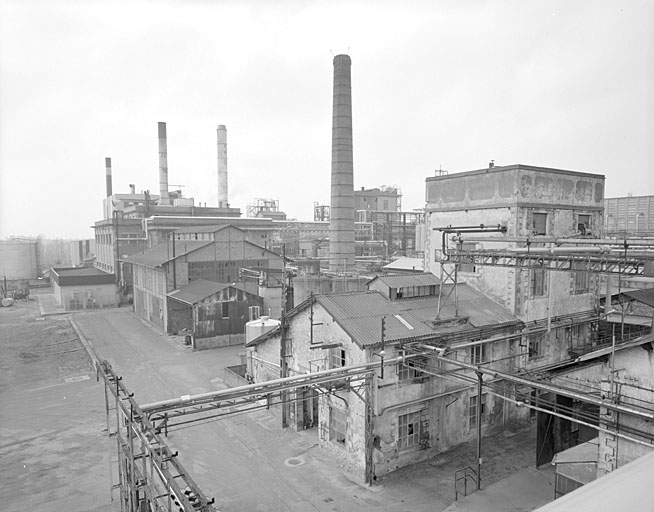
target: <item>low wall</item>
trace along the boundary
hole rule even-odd
[[[224,380],[226,385],[230,387],[236,387],[251,384],[245,376],[246,372],[246,364],[226,367],[224,372],[225,376]]]
[[[244,345],[245,341],[245,334],[228,334],[219,336],[204,338],[193,338],[193,350],[203,350],[220,347],[240,345]]]

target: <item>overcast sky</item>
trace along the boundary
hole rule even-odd
[[[198,203],[217,204],[216,125],[227,125],[230,205],[245,211],[254,198],[275,198],[291,219],[312,220],[313,203],[330,204],[332,55],[348,52],[352,59],[355,187],[399,186],[405,211],[424,207],[425,179],[441,167],[452,173],[485,167],[492,158],[499,165],[519,163],[605,174],[607,197],[654,194],[654,1],[348,1],[60,1],[0,0],[0,236],[45,234],[52,237],[91,238],[93,222],[101,219],[105,188],[105,156],[113,159],[113,192],[128,193],[130,183],[158,194],[158,121],[167,122],[170,185],[184,185],[183,192]]]

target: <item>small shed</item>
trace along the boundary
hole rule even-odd
[[[597,478],[598,452],[599,439],[597,437],[588,441],[558,453],[553,456],[552,463],[555,467],[555,499],[572,491],[596,479]]]
[[[117,299],[115,281],[115,275],[107,273],[93,267],[52,267],[50,273],[55,301],[66,310],[73,310],[92,309],[117,306]]]
[[[228,284],[199,279],[192,282],[180,289],[167,294],[169,304],[170,320],[169,325],[171,334],[187,332],[192,333],[195,339],[210,338],[217,338],[212,346],[241,343],[244,341],[245,324],[249,321],[249,307],[256,306],[263,309],[263,300],[260,296],[246,291],[242,285],[237,283]]]

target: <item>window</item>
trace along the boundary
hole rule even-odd
[[[591,228],[591,215],[585,214],[579,214],[577,221],[577,229],[583,236],[590,232]]]
[[[465,272],[474,273],[476,270],[476,266],[472,263],[463,263],[459,265],[459,272]],[[476,243],[469,243],[463,242],[465,243],[460,244],[460,251],[463,252],[472,251],[476,250]]]
[[[538,357],[541,355],[541,334],[531,334],[528,339],[528,358],[530,359]]]
[[[534,235],[547,235],[547,213],[533,213],[531,229]]]
[[[398,416],[398,449],[402,450],[418,446],[420,441],[420,411]]]
[[[227,302],[223,302],[221,303],[222,309],[222,318],[229,318],[229,303]]]
[[[341,348],[331,348],[330,351],[330,368],[340,368],[346,366],[346,358],[345,349]]]
[[[473,428],[477,426],[478,416],[482,417],[481,418],[481,422],[483,423],[485,419],[486,406],[487,400],[487,396],[485,393],[481,395],[481,409],[480,414],[478,414],[477,407],[477,401],[478,395],[472,396],[469,399],[469,428]]]
[[[471,364],[480,364],[485,362],[488,360],[487,353],[487,344],[482,344],[478,345],[470,347],[470,360]]]
[[[547,292],[547,277],[546,270],[542,268],[533,268],[530,273],[530,293],[531,297],[540,297],[544,296]]]
[[[573,263],[572,268],[577,269],[573,272],[574,286],[573,290],[574,294],[588,293],[590,288],[589,283],[590,279],[589,272],[584,269],[583,263]]]
[[[343,445],[345,445],[345,439],[347,420],[346,411],[335,407],[329,407],[329,437],[330,441]]]

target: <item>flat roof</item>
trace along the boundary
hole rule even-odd
[[[565,174],[583,177],[606,179],[604,175],[579,171],[535,166],[523,164],[509,164],[511,165],[501,166],[497,165],[493,167],[467,171],[455,172],[445,175],[427,177],[425,181],[436,181],[450,179],[454,177],[474,175],[476,174],[497,173],[518,170],[525,170],[545,172],[560,174]]]

